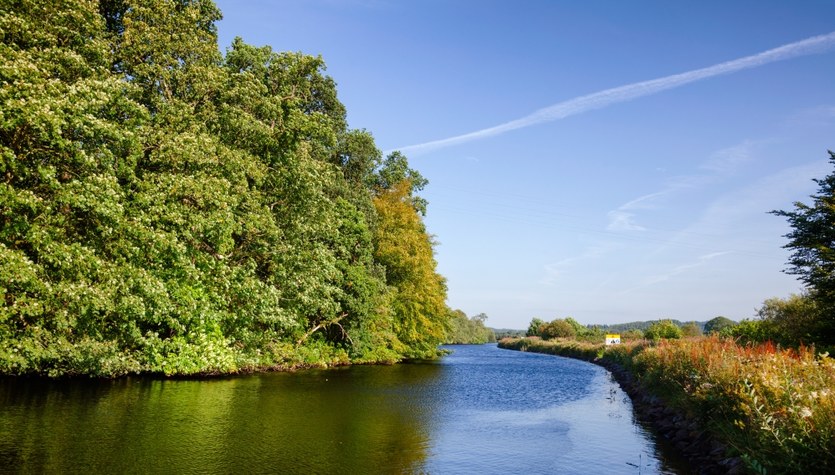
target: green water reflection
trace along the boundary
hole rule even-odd
[[[54,383],[39,381],[0,380],[0,470],[39,473],[149,473],[366,473],[370,468],[379,473],[419,472],[427,456],[433,417],[432,391],[442,367],[431,363],[385,367],[358,367],[339,370],[255,375],[218,380],[192,381],[130,379],[108,382],[73,381]]]

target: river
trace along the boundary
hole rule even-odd
[[[631,403],[606,370],[591,364],[566,358],[498,349],[495,345],[446,347],[453,353],[437,362],[259,374],[206,380],[167,380],[131,377],[112,381],[67,380],[59,381],[0,379],[0,472],[55,473],[423,473],[442,474],[497,473],[633,474],[678,473],[676,469],[657,447],[654,436],[634,420]]]

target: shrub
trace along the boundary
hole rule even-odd
[[[690,322],[681,327],[682,335],[686,337],[697,337],[702,335],[702,330],[696,322]]]
[[[576,332],[573,326],[565,320],[561,319],[556,319],[543,326],[541,331],[541,335],[543,339],[564,338],[570,338],[575,336]]]
[[[639,329],[630,329],[621,333],[621,340],[626,341],[639,340],[644,338],[644,333]]]
[[[720,336],[729,337],[734,339],[741,343],[763,343],[767,341],[774,341],[776,334],[773,325],[768,320],[753,320],[745,319],[735,326],[725,328],[720,332]]]
[[[704,326],[704,334],[720,333],[726,328],[733,327],[737,323],[723,316],[718,316],[706,322]]]
[[[798,295],[794,294],[786,299],[773,298],[764,301],[763,306],[758,310],[757,315],[761,320],[766,321],[773,331],[772,338],[784,345],[795,346],[802,343],[811,343],[820,330],[820,316],[816,302],[807,295]]]
[[[537,318],[533,318],[530,323],[528,328],[526,332],[526,336],[529,337],[537,336],[541,336],[542,330],[546,323],[541,319]]]
[[[652,324],[645,330],[644,335],[645,338],[653,340],[666,339],[678,339],[682,337],[682,332],[681,328],[670,320],[661,320]]]

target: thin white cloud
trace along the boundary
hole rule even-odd
[[[734,254],[761,259],[766,257],[770,251],[779,247],[783,244],[780,237],[771,233],[771,229],[765,233],[758,228],[750,228],[754,222],[760,222],[759,226],[768,225],[758,220],[770,210],[780,208],[786,209],[797,196],[814,187],[812,178],[822,176],[832,167],[827,161],[822,160],[785,168],[762,178],[748,185],[720,195],[707,206],[701,216],[695,222],[678,232],[663,244],[652,251],[651,255],[659,255],[671,249],[689,245],[697,237],[711,236],[708,242],[702,241],[702,246],[732,250]],[[779,217],[774,217],[775,223],[779,221]]]
[[[502,134],[514,130],[561,119],[574,115],[608,106],[612,104],[631,100],[720,75],[728,74],[802,56],[823,53],[835,46],[835,31],[775,48],[753,55],[682,73],[613,88],[568,100],[539,110],[527,116],[491,127],[456,136],[403,147],[396,149],[406,154],[414,155],[454,145]]]
[[[673,187],[669,188],[664,190],[643,195],[628,202],[622,205],[619,209],[622,210],[649,209],[654,208],[654,205],[648,204],[657,198],[672,192]]]
[[[657,208],[661,198],[686,190],[702,188],[730,176],[739,168],[745,164],[754,160],[754,153],[757,148],[768,141],[745,140],[740,143],[715,152],[698,168],[707,172],[705,173],[677,177],[667,183],[665,187],[659,191],[643,195],[628,202],[607,213],[609,223],[606,230],[613,231],[646,231],[645,227],[636,222],[636,210],[649,210]]]
[[[759,143],[750,140],[746,140],[739,144],[724,149],[714,153],[708,161],[701,165],[702,169],[721,174],[730,174],[743,164],[752,160],[754,149]]]
[[[587,247],[582,253],[544,266],[545,276],[539,283],[546,285],[555,285],[559,279],[563,277],[566,269],[571,267],[580,262],[592,259],[599,259],[617,248],[616,244],[609,242],[605,242]]]
[[[801,165],[785,168],[762,178],[747,186],[721,196],[710,204],[701,219],[683,232],[688,233],[738,229],[745,219],[765,213],[774,208],[790,208],[792,201],[806,190],[812,190],[815,186],[812,178],[823,176],[830,170],[831,166],[826,160],[819,160]]]
[[[607,230],[611,231],[643,231],[647,228],[637,224],[634,220],[636,214],[631,211],[645,209],[651,209],[655,207],[652,203],[654,200],[673,191],[677,187],[671,186],[662,191],[646,194],[632,200],[611,211],[607,215],[609,222]]]
[[[620,292],[620,295],[628,294],[636,290],[654,285],[663,282],[667,281],[674,277],[705,265],[710,261],[718,257],[733,253],[730,251],[719,251],[706,254],[697,257],[695,261],[677,266],[670,270],[661,274],[651,276],[646,278],[638,285],[624,291]]]
[[[625,211],[621,209],[611,211],[608,213],[609,223],[606,230],[613,231],[645,231],[646,228],[636,223],[634,219],[635,215],[636,214]]]

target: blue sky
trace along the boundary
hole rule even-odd
[[[412,163],[430,182],[422,194],[430,201],[426,224],[439,243],[436,252],[440,272],[448,279],[449,305],[472,315],[484,312],[493,327],[525,328],[532,317],[547,319],[570,316],[585,324],[672,318],[703,321],[721,315],[734,319],[751,318],[766,297],[785,297],[802,289],[795,277],[781,273],[789,254],[783,247],[788,229],[784,219],[766,213],[807,199],[817,188],[811,180],[831,172],[827,153],[835,144],[835,1],[634,1],[570,1],[218,0],[225,19],[218,24],[222,49],[237,35],[249,43],[322,56],[347,108],[350,127],[371,130],[380,150],[404,150]],[[471,139],[433,143],[473,133]]]

